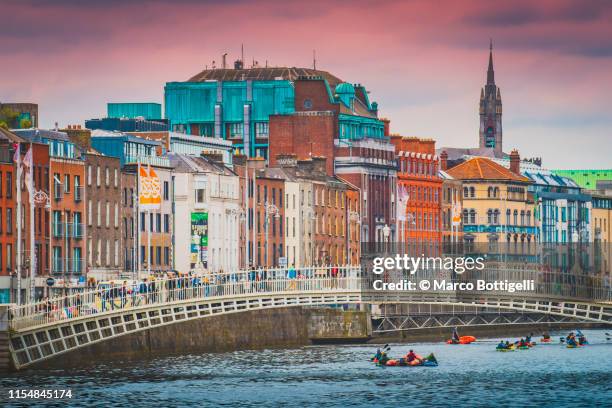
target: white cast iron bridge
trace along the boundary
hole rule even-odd
[[[9,321],[9,349],[15,369],[20,369],[89,345],[132,333],[166,325],[213,316],[263,309],[305,306],[355,304],[379,306],[405,304],[426,308],[432,305],[453,308],[475,307],[489,309],[502,316],[504,312],[517,312],[528,316],[541,315],[557,317],[559,321],[570,319],[585,322],[612,324],[612,306],[609,289],[590,279],[568,279],[551,276],[540,270],[527,270],[523,268],[510,268],[506,265],[503,269],[490,268],[477,279],[507,279],[511,281],[535,280],[535,290],[518,292],[398,291],[374,291],[371,284],[379,276],[362,274],[361,266],[330,268],[304,268],[296,271],[295,277],[285,269],[270,269],[257,272],[250,271],[166,279],[155,279],[107,288],[100,288],[32,304],[11,307]],[[400,330],[411,325],[432,327],[457,324],[456,320],[443,319],[432,317],[424,323],[409,316],[393,323],[387,318],[387,328],[380,326],[379,331]],[[447,272],[430,271],[419,275],[418,280],[446,279],[457,281],[461,276],[452,276]],[[502,323],[512,324],[512,318],[500,317]],[[386,280],[392,279],[387,275],[379,278]]]

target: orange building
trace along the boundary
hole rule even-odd
[[[397,179],[399,226],[399,230],[404,232],[399,236],[398,246],[406,245],[420,253],[427,248],[437,248],[442,239],[441,214],[441,197],[442,179],[438,176],[439,160],[435,153],[435,141],[430,139],[422,139],[415,137],[404,137],[397,135],[391,135],[391,141],[394,145],[397,158]]]

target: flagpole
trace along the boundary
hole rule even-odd
[[[35,282],[34,280],[36,275],[37,261],[37,255],[35,249],[35,220],[34,193],[33,160],[33,147],[31,142],[28,158],[29,162],[29,189],[30,215],[30,299],[33,304],[35,301]]]
[[[17,147],[15,155],[16,169],[16,209],[17,223],[16,221],[17,231],[16,256],[16,265],[17,287],[16,301],[18,305],[21,304],[21,243],[21,192],[21,166],[20,147],[20,143],[17,143]]]
[[[140,186],[140,169],[141,165],[139,160],[138,162],[137,177],[136,183],[137,197],[136,203],[137,207],[136,233],[136,250],[135,250],[137,257],[138,275],[141,267],[140,256],[141,229],[146,225],[146,221],[141,227],[140,223],[141,219],[140,212],[140,193],[141,195]]]

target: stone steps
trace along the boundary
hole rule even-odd
[[[10,366],[9,338],[8,332],[4,331],[0,331],[0,372],[5,372],[9,370]]]

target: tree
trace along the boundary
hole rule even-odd
[[[3,123],[9,128],[15,128],[19,125],[18,121],[19,113],[8,107],[3,107],[5,108],[0,109],[0,124]]]

